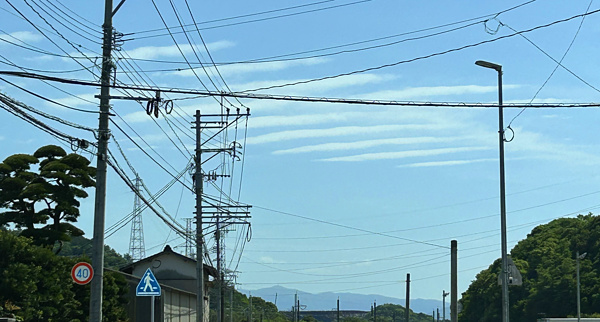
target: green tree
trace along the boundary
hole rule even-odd
[[[542,312],[547,317],[572,317],[576,315],[576,252],[587,253],[586,257],[580,261],[581,299],[581,308],[582,316],[600,315],[600,216],[580,215],[576,218],[563,218],[535,227],[527,237],[516,245],[511,252],[512,257],[523,278],[523,286],[510,286],[510,312],[511,320],[516,322],[535,321]],[[500,271],[500,260],[496,260],[489,268],[479,273],[461,299],[463,309],[459,316],[459,321],[499,321],[501,314],[501,289],[497,282],[497,278]]]
[[[73,283],[70,275],[71,269],[75,263],[81,259],[57,256],[48,248],[34,245],[29,238],[21,237],[7,231],[0,231],[0,314],[11,315],[25,321],[86,321],[89,314],[89,297],[90,289],[89,285],[82,286]],[[103,309],[104,321],[126,321],[123,295],[127,292],[126,282],[120,274],[108,272],[104,276],[104,294]]]
[[[73,236],[81,236],[84,232],[73,225],[80,215],[79,209],[80,203],[78,199],[85,198],[89,195],[84,189],[94,186],[95,168],[90,166],[90,161],[84,157],[76,154],[68,154],[60,147],[53,145],[49,145],[39,148],[33,155],[17,154],[7,157],[0,165],[0,208],[7,209],[0,213],[0,226],[6,227],[11,224],[22,230],[21,235],[32,237],[37,244],[46,245],[53,245],[57,241],[67,241]],[[38,165],[37,172],[32,170],[33,165]]]

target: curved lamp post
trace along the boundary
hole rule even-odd
[[[504,132],[503,119],[502,74],[502,66],[494,63],[479,60],[475,62],[475,64],[482,67],[492,69],[496,71],[498,75],[499,114],[499,142],[500,174],[500,196],[501,218],[501,232],[502,270],[501,274],[502,288],[502,322],[509,322],[509,301],[508,278],[507,248],[506,225],[505,187],[504,156]]]

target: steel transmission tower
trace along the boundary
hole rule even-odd
[[[185,219],[186,223],[186,228],[185,232],[187,237],[186,239],[185,246],[185,255],[186,257],[195,258],[194,246],[192,241],[193,241],[195,234],[195,232],[192,227],[193,222],[194,218],[187,218]]]
[[[133,261],[138,261],[145,258],[145,248],[143,230],[142,215],[141,206],[141,201],[138,195],[140,192],[141,180],[136,173],[135,186],[134,210],[134,215],[132,220],[130,240],[129,252]]]

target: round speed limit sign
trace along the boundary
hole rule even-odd
[[[84,262],[79,262],[73,266],[71,273],[71,276],[74,282],[81,285],[84,285],[88,283],[92,280],[93,276],[93,270],[92,266],[88,263]]]

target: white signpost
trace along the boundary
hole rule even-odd
[[[149,267],[144,274],[136,288],[136,296],[151,296],[151,321],[154,322],[154,305],[155,307],[154,298],[156,296],[161,296],[161,288],[158,282]]]

